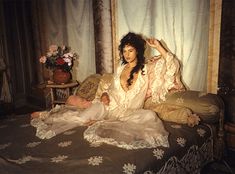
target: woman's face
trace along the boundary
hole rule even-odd
[[[131,63],[137,61],[137,51],[136,50],[133,46],[127,45],[123,48],[123,53],[124,59],[125,59],[127,63]]]

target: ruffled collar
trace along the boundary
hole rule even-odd
[[[140,70],[138,73],[138,77],[134,85],[130,90],[126,91],[122,88],[120,81],[120,77],[122,72],[126,65],[124,65],[120,66],[117,70],[117,75],[115,80],[117,83],[117,88],[125,94],[135,95],[139,93],[141,89],[144,84],[147,84],[146,78],[143,77],[146,76],[147,78],[147,69],[145,64],[144,69],[145,75],[142,75]]]

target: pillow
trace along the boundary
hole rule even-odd
[[[171,94],[166,95],[166,101],[162,102],[163,103],[167,104],[171,104],[184,107],[189,108],[195,113],[199,115],[202,121],[209,123],[216,123],[219,121],[220,113],[219,113],[223,106],[223,103],[219,96],[215,94],[201,92],[188,90],[189,91],[182,91]]]
[[[189,115],[192,115],[192,111],[188,108],[172,104],[162,103],[153,103],[151,98],[150,98],[146,100],[144,105],[144,109],[147,109],[155,111],[162,120],[173,122],[181,124],[187,124],[187,120]]]
[[[78,86],[77,90],[75,90],[74,94],[80,97],[89,101],[92,101],[95,97],[96,92],[100,81],[101,75],[97,74],[94,74],[89,76]]]

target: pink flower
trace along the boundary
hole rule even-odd
[[[39,58],[39,62],[41,63],[45,63],[47,59],[46,56],[43,56]]]
[[[54,52],[58,50],[58,46],[56,45],[50,45],[49,48],[49,52]]]
[[[74,57],[74,54],[69,52],[69,53],[64,54],[63,56],[67,58],[70,57]]]

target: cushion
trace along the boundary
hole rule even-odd
[[[100,81],[101,75],[97,74],[93,74],[93,75],[88,76],[78,87],[75,91],[74,94],[80,97],[89,101],[90,101],[94,100],[97,89]]]
[[[168,94],[166,97],[166,101],[162,102],[163,103],[176,105],[185,107],[189,108],[195,113],[199,115],[202,121],[209,123],[215,123],[219,121],[220,110],[223,108],[223,103],[221,99],[218,95],[214,94],[201,92],[197,91],[193,91],[187,90],[189,91],[185,91],[177,92],[172,94]]]

